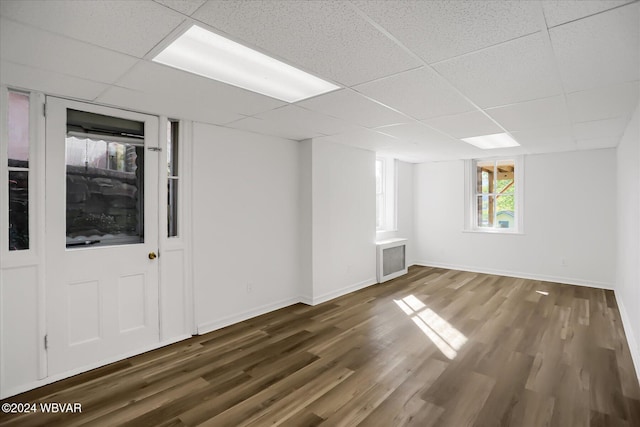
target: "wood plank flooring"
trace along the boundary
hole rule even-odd
[[[117,426],[384,426],[520,426],[640,426],[640,391],[613,291],[433,268],[413,267],[405,277],[373,286],[314,307],[297,304],[217,331],[118,362],[5,400],[9,402],[45,402],[82,403],[82,413],[56,414],[0,414],[0,425],[13,426]]]

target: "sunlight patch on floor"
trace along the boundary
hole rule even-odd
[[[446,357],[452,360],[457,356],[457,351],[467,342],[467,338],[463,334],[432,310],[427,308],[425,304],[412,294],[400,300],[394,300],[397,306],[406,314],[411,317],[412,320],[419,328],[438,348]]]

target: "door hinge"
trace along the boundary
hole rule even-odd
[[[45,335],[44,338],[44,349],[47,350],[48,348],[48,335]]]
[[[46,117],[47,113],[47,105],[45,102],[43,105],[43,116]]]

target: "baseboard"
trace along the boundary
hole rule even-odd
[[[191,338],[191,334],[186,334],[144,347],[138,350],[103,360],[99,362],[88,365],[51,376],[4,390],[0,391],[0,399],[4,399],[33,389],[89,371],[100,367],[157,349],[167,346],[186,339]]]
[[[640,349],[636,340],[634,332],[632,328],[632,324],[629,318],[625,307],[623,303],[621,298],[618,297],[618,293],[614,291],[615,295],[622,321],[623,327],[632,358],[633,363],[635,368],[635,372],[640,384]]]
[[[479,273],[497,275],[510,277],[527,279],[543,281],[582,286],[602,289],[613,290],[614,288],[612,283],[594,281],[567,277],[555,276],[517,272],[506,270],[490,269],[472,266],[449,264],[427,261],[417,261],[413,264],[421,266],[465,271]]]
[[[338,289],[313,298],[310,305],[316,305],[333,299],[344,295],[367,287],[377,283],[377,281],[374,277],[361,282]]]
[[[299,297],[295,297],[268,304],[236,314],[231,315],[217,320],[197,325],[197,334],[203,334],[208,333],[255,317],[301,302]]]

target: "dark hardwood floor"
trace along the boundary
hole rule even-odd
[[[640,391],[613,292],[591,288],[416,266],[405,277],[367,288],[314,307],[298,304],[216,331],[100,368],[2,401],[82,403],[82,413],[1,415],[0,424],[10,426],[128,425],[133,426],[387,426],[560,426],[640,426]]]

